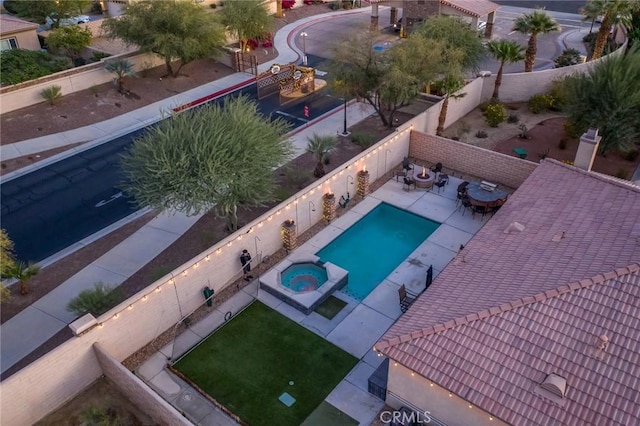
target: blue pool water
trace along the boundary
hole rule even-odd
[[[361,301],[378,285],[406,258],[439,227],[440,223],[432,221],[385,203],[382,203],[316,254],[324,262],[331,262],[349,271],[348,284],[341,290],[350,296]]]
[[[290,266],[281,273],[281,284],[286,287],[296,292],[303,292],[314,291],[324,284],[328,279],[326,269],[313,263],[298,263]]]

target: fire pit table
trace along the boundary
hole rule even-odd
[[[431,173],[426,167],[422,167],[422,172],[414,174],[413,179],[415,180],[417,189],[418,188],[428,189],[432,188],[435,177],[435,173]]]

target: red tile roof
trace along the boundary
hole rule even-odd
[[[536,295],[528,300],[520,299],[495,309],[493,314],[482,319],[474,317],[459,318],[441,327],[433,327],[421,330],[421,335],[404,344],[383,340],[375,346],[393,359],[509,424],[530,424],[534,417],[536,425],[632,425],[640,416],[640,304],[640,264],[636,263],[608,274],[598,276]],[[566,378],[566,396],[561,402],[538,391],[539,386],[550,373]],[[610,341],[604,351],[596,347],[599,335],[606,335]]]
[[[20,19],[14,16],[9,15],[5,14],[0,14],[0,34],[4,35],[23,31],[34,30],[38,28],[38,24]]]
[[[569,413],[584,422],[600,424],[586,416],[597,401],[611,401],[593,381],[591,364],[581,364],[582,353],[601,332],[611,330],[611,341],[634,342],[635,353],[640,352],[639,287],[636,264],[631,270],[620,269],[640,262],[640,188],[577,169],[552,160],[544,160],[502,208],[472,239],[458,255],[438,276],[434,282],[376,345],[383,353],[503,419],[513,423],[525,424],[521,416],[541,410],[541,418],[545,416],[540,397],[530,394],[535,383],[541,383],[546,374],[560,371],[569,375],[567,397],[574,402],[573,395],[582,395],[579,404],[567,404],[559,418],[564,418]],[[626,354],[616,355],[616,368],[639,367],[637,357],[631,364]],[[613,374],[608,392],[628,392]],[[522,232],[503,233],[510,224],[516,221],[526,226]],[[621,291],[616,284],[625,273],[633,276]],[[501,382],[503,374],[516,380],[508,385]],[[525,395],[526,402],[513,402],[514,395]],[[605,408],[593,416],[607,417]],[[458,354],[477,354],[465,360]],[[572,424],[568,416],[562,423]]]
[[[499,5],[490,1],[486,0],[440,0],[440,3],[473,16],[480,17],[484,16],[498,9]]]

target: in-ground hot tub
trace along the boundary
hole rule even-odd
[[[345,286],[348,280],[348,272],[334,264],[327,262],[321,262],[317,256],[311,254],[299,255],[294,254],[288,257],[265,274],[260,277],[260,288],[289,304],[307,315],[313,311],[330,296],[332,292]]]
[[[308,262],[302,263],[294,263],[281,272],[280,277],[281,284],[285,287],[297,293],[307,292],[316,290],[324,284],[328,279],[328,275],[324,265]]]

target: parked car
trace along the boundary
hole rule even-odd
[[[404,27],[405,29],[406,30],[423,22],[424,18],[408,18],[406,22]],[[395,24],[393,24],[393,28],[395,32],[399,32],[403,24],[403,19],[401,16]]]
[[[487,25],[486,21],[479,20],[477,26],[478,31],[484,32],[486,29],[486,25]]]
[[[86,15],[80,15],[66,18],[61,18],[58,23],[60,27],[63,27],[75,25],[82,23],[87,23],[91,21],[90,17]],[[54,16],[49,16],[45,19],[47,26],[51,27],[55,22]]]

